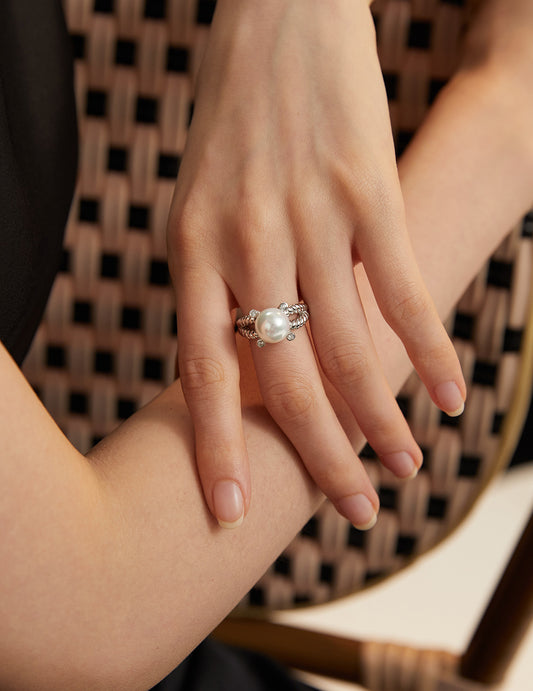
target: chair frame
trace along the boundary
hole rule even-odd
[[[476,682],[484,688],[501,683],[533,618],[533,510],[521,537],[465,651],[460,655],[438,650],[420,650],[384,643],[372,644],[384,650],[395,648],[398,657],[407,656],[412,659],[426,657],[438,662],[434,666],[435,676],[431,681],[437,690],[442,683],[448,688],[463,689],[473,688],[471,682]],[[214,637],[228,644],[242,647],[266,654],[283,664],[311,673],[358,684],[368,685],[369,680],[364,661],[368,644],[360,641],[257,619],[231,618],[224,621],[214,632]],[[397,685],[395,691],[414,687]],[[367,686],[372,691],[379,687]]]

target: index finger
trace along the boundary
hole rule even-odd
[[[188,267],[181,270],[177,283],[178,357],[181,383],[194,426],[197,466],[206,501],[210,510],[223,528],[234,528],[241,524],[249,505],[251,489],[248,457],[243,432],[239,385],[239,368],[231,313],[230,294],[222,277],[209,267]]]

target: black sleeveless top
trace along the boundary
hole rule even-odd
[[[1,0],[0,5],[0,338],[19,365],[29,347],[44,310],[48,294],[59,265],[63,232],[74,187],[77,157],[77,136],[70,46],[60,4],[57,0]]]

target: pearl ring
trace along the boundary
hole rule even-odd
[[[235,324],[236,328],[242,336],[251,340],[257,340],[257,346],[262,347],[267,343],[276,343],[285,339],[291,341],[295,339],[295,330],[302,327],[309,319],[309,310],[307,305],[303,303],[289,305],[283,301],[277,308],[267,308],[262,311],[251,309],[248,314],[237,318]],[[297,315],[291,320],[290,315]]]

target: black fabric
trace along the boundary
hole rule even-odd
[[[288,676],[285,670],[264,656],[248,651],[230,647],[208,638],[175,670],[151,690],[154,691],[299,691],[318,691]]]
[[[63,234],[74,186],[77,162],[77,136],[70,41],[67,32],[59,0],[0,0],[0,338],[19,365],[24,358],[43,313],[51,286],[59,265]]]

